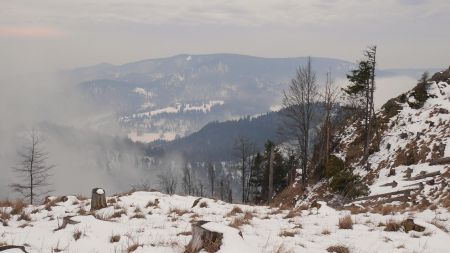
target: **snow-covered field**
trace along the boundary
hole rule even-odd
[[[191,239],[191,224],[196,221],[203,220],[215,222],[208,225],[211,230],[228,231],[225,235],[219,252],[233,253],[238,252],[259,252],[263,253],[282,252],[327,252],[328,246],[343,245],[353,252],[428,252],[433,253],[450,252],[449,242],[450,212],[446,209],[441,208],[414,213],[399,213],[385,215],[367,212],[353,215],[347,210],[338,211],[329,207],[323,201],[320,208],[310,208],[303,210],[283,210],[266,206],[256,206],[229,204],[224,202],[205,198],[192,208],[196,197],[175,195],[171,196],[156,192],[135,192],[129,195],[108,197],[108,207],[93,213],[89,212],[89,199],[80,199],[70,195],[67,200],[45,205],[24,207],[23,211],[9,217],[0,228],[0,244],[26,245],[28,252],[182,252]],[[385,224],[392,220],[401,221],[412,216],[416,223],[425,227],[425,231],[420,232],[411,231],[407,233],[402,231],[392,232],[385,231]],[[339,229],[339,218],[350,215],[353,222],[353,229]],[[80,223],[68,224],[65,228],[55,231],[67,216],[74,216],[70,219]],[[13,209],[3,203],[0,214],[3,220]],[[228,225],[232,223],[242,232],[243,238],[236,236],[235,230],[220,225]]]

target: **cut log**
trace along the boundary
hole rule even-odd
[[[219,250],[222,243],[223,234],[218,232],[210,231],[201,226],[209,222],[207,221],[199,221],[192,225],[192,238],[185,250],[184,253],[198,253],[201,249],[205,249],[208,252],[215,252]]]
[[[93,189],[92,190],[91,209],[91,211],[101,209],[107,207],[106,198],[104,189],[100,188],[95,188]]]
[[[191,208],[194,208],[199,202],[202,198],[199,198],[195,200]]]
[[[450,157],[442,157],[444,158],[439,158],[430,160],[429,165],[435,165],[450,164]]]
[[[7,246],[0,246],[0,251],[3,251],[11,249],[19,249],[23,251],[25,253],[29,253],[26,250],[24,246],[9,245]]]
[[[409,181],[413,181],[426,178],[429,177],[433,177],[439,175],[440,175],[440,171],[436,171],[436,172],[427,173],[421,174],[417,176],[413,177],[407,180]]]

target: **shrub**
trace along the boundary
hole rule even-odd
[[[360,176],[353,174],[350,170],[346,169],[335,175],[333,177],[330,183],[330,186],[333,191],[341,194],[349,198],[355,198],[359,196],[366,195],[368,194],[368,187],[362,181]]]
[[[340,229],[352,229],[353,227],[353,223],[350,215],[346,215],[348,216],[345,216],[341,218],[339,218],[339,222],[338,224]]]
[[[27,221],[31,221],[31,218],[29,214],[24,212],[23,210],[22,213],[20,215],[17,220],[20,221],[22,220]]]
[[[80,230],[76,229],[75,231],[74,229],[73,235],[73,239],[74,237],[75,241],[79,240],[81,238],[82,232]]]
[[[242,213],[243,212],[241,208],[237,206],[234,206],[232,210],[227,214],[232,215],[234,215],[238,213]]]

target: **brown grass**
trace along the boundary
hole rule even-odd
[[[117,234],[115,235],[111,235],[110,239],[110,243],[112,243],[119,242],[121,237],[121,236]]]
[[[21,214],[23,210],[27,205],[26,203],[21,200],[17,200],[13,202],[11,208],[12,206],[12,210],[10,212],[11,215],[17,215]]]
[[[144,219],[146,218],[145,214],[139,213],[135,213],[134,215],[129,218],[132,219]]]
[[[249,221],[253,219],[254,217],[253,213],[249,211],[246,211],[244,214],[244,219]]]
[[[113,204],[117,203],[117,202],[116,198],[112,197],[114,198],[109,198],[107,201],[107,203],[112,205]]]
[[[294,237],[297,233],[298,232],[286,230],[282,230],[279,234],[280,237]]]
[[[350,249],[349,251],[348,247],[341,245],[334,245],[336,246],[331,246],[327,248],[328,253],[329,252],[340,253],[350,253]]]
[[[185,214],[189,213],[189,211],[185,209],[175,208],[171,209],[170,209],[169,213],[172,214],[174,213],[178,215],[179,216],[183,216]]]
[[[237,218],[233,218],[229,225],[230,226],[236,228],[238,228],[245,224],[249,224],[249,221],[243,218],[235,217]]]
[[[134,252],[137,248],[142,246],[142,244],[137,243],[133,243],[127,247],[127,253]]]
[[[13,202],[7,199],[8,200],[0,200],[0,207],[11,207],[13,206]]]
[[[82,207],[78,210],[77,214],[78,212],[78,216],[79,215],[83,216],[87,214],[87,211]]]
[[[284,217],[284,219],[288,219],[293,218],[300,216],[300,211],[297,209],[291,209],[288,214]]]
[[[199,207],[202,208],[207,208],[208,206],[207,202],[204,201],[200,203]]]
[[[79,240],[81,237],[83,233],[81,233],[83,232],[77,229],[76,228],[73,232],[73,237],[75,241]]]
[[[346,215],[348,216],[345,216],[341,218],[339,218],[339,222],[338,225],[340,229],[352,229],[353,227],[353,222],[350,215]]]
[[[401,224],[393,220],[389,220],[386,224],[386,226],[384,230],[384,231],[393,232],[399,231],[401,227]]]
[[[113,218],[119,218],[123,215],[126,215],[127,213],[125,209],[122,209],[122,210],[114,212],[112,216],[110,217]]]
[[[12,216],[8,213],[0,210],[0,219],[4,221],[7,220],[9,220],[11,217]]]
[[[321,233],[321,234],[326,235],[328,235],[332,233],[327,229],[323,229]]]
[[[150,200],[150,202],[149,200],[146,206],[145,205],[146,208],[153,207],[158,207],[158,203],[155,201]]]
[[[23,220],[26,221],[31,221],[31,217],[27,212],[26,214],[23,210],[22,212],[18,218],[16,219],[19,221]]]
[[[242,209],[240,207],[236,206],[234,206],[232,210],[226,215],[228,216],[232,216],[238,213],[243,213]]]

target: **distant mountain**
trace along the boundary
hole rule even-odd
[[[147,142],[159,139],[170,140],[185,136],[198,130],[209,122],[236,119],[244,116],[264,113],[280,105],[281,93],[294,75],[297,68],[306,64],[308,57],[286,58],[265,58],[232,54],[190,55],[183,54],[172,57],[139,61],[122,65],[102,64],[73,70],[65,73],[68,78],[76,83],[88,101],[104,108],[113,109],[117,114],[109,120],[119,123],[132,140]],[[343,78],[355,65],[350,62],[336,59],[312,57],[313,68],[320,81],[329,70],[336,79]],[[402,70],[401,75],[419,76],[422,70]],[[378,76],[392,76],[400,72],[385,70],[379,71]]]

